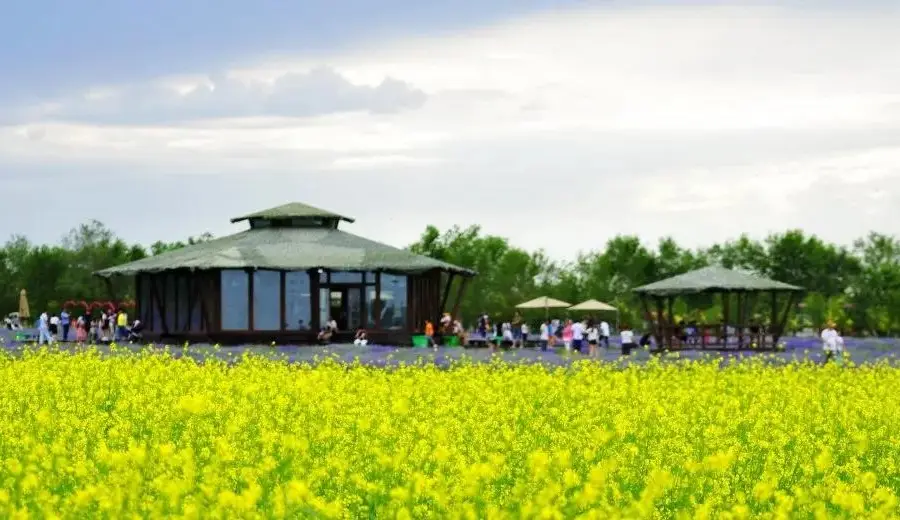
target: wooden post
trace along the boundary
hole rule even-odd
[[[457,294],[456,299],[451,311],[451,319],[456,320],[462,321],[458,315],[460,306],[468,284],[471,278],[467,277],[463,277],[460,284]]]
[[[674,297],[670,296],[666,298],[667,302],[667,314],[668,314],[666,322],[668,326],[668,329],[666,335],[667,340],[666,341],[667,347],[671,350],[673,346],[675,328],[675,324],[673,308],[674,302]]]
[[[771,314],[769,328],[768,332],[772,342],[771,347],[775,347],[777,343],[776,337],[780,334],[777,330],[778,318],[777,295],[777,291],[773,290],[771,293]]]
[[[455,273],[448,273],[447,281],[445,285],[443,294],[441,300],[440,308],[438,310],[438,321],[435,323],[439,323],[442,313],[447,311],[446,309],[449,298],[450,291],[452,287],[452,283],[455,276]]]
[[[376,330],[381,330],[381,324],[382,303],[381,296],[381,271],[375,271],[375,296],[373,314],[374,312],[374,326]]]
[[[310,285],[311,309],[310,323],[311,329],[315,332],[320,331],[323,325],[320,319],[320,310],[321,304],[320,291],[321,287],[320,282],[320,275],[317,269],[311,269],[306,272],[308,273]]]
[[[730,319],[730,293],[728,292],[721,293],[722,303],[722,334],[723,348],[728,348],[728,327]]]
[[[163,296],[165,293],[165,274],[161,275],[156,275],[151,278],[151,291],[156,304],[158,314],[160,319],[162,331],[163,334],[168,335],[170,331],[164,305],[163,304],[164,300],[160,293],[157,280],[162,279],[163,283]]]
[[[286,285],[286,271],[281,270],[280,273],[280,321],[281,324],[280,329],[285,331],[288,327],[288,324],[286,322],[286,297],[285,293]]]
[[[777,344],[777,342],[780,338],[784,331],[784,330],[788,316],[797,296],[795,292],[788,293],[789,294],[787,303],[784,310],[780,321],[776,329],[776,335],[773,336],[773,344]]]
[[[743,348],[744,336],[743,313],[744,312],[745,300],[745,293],[739,290],[736,294],[736,324],[738,343],[738,349]]]
[[[656,333],[657,348],[661,349],[665,347],[664,334],[665,330],[663,303],[663,298],[656,296],[658,297],[654,297],[656,305],[657,326],[655,327]]]
[[[247,330],[254,330],[254,277],[254,271],[248,269],[244,271],[248,277],[248,292],[247,296],[248,300],[248,319]]]

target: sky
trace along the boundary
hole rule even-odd
[[[231,217],[297,200],[356,218],[345,230],[403,248],[416,240],[429,223],[441,229],[475,224],[516,244],[563,260],[600,247],[617,234],[637,234],[649,245],[668,235],[690,248],[748,235],[757,238],[796,227],[844,245],[873,231],[900,235],[900,30],[900,4],[881,0],[748,2],[454,0],[330,1],[138,0],[36,0],[6,2],[0,14],[0,178],[3,182],[0,235],[24,234],[36,242],[56,242],[72,226],[97,218],[129,242],[172,241],[208,231],[219,236],[243,230],[246,224],[229,225]]]

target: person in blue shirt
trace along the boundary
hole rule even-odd
[[[68,341],[69,334],[70,328],[70,315],[64,307],[59,317],[60,319],[60,325],[62,330],[61,341],[66,342]]]

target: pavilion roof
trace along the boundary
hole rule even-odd
[[[346,271],[382,271],[406,274],[413,274],[436,269],[465,276],[475,276],[474,271],[358,236],[327,225],[295,225],[255,227],[251,225],[251,229],[221,238],[195,244],[125,264],[101,270],[93,274],[102,277],[158,272],[179,269],[199,270],[212,269],[263,269],[295,271],[319,268]],[[353,220],[346,217],[300,203],[292,203],[233,219],[232,222],[256,219],[288,220],[295,219]]]
[[[682,294],[741,291],[755,292],[772,291],[802,291],[803,288],[752,274],[729,269],[719,266],[708,266],[633,289],[638,293],[653,296],[674,296]]]
[[[348,222],[353,223],[354,219],[349,217],[337,214],[326,210],[302,203],[296,202],[292,202],[264,210],[231,219],[232,223],[253,219],[276,219],[309,218],[336,219]]]

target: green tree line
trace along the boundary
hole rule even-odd
[[[640,308],[631,288],[710,264],[747,270],[807,289],[792,319],[792,328],[815,327],[832,318],[842,327],[870,335],[900,334],[900,239],[874,232],[848,246],[833,245],[799,230],[790,230],[759,241],[744,236],[702,249],[684,248],[668,237],[651,246],[634,236],[616,236],[594,251],[583,253],[570,262],[555,261],[544,251],[527,251],[510,243],[506,238],[483,233],[478,226],[441,230],[429,225],[409,250],[479,271],[479,275],[469,283],[460,306],[460,314],[467,323],[481,312],[509,316],[517,304],[543,294],[574,303],[593,298],[609,303],[620,309],[620,319],[632,323],[640,323]],[[66,300],[109,300],[109,287],[91,275],[94,271],[213,238],[207,234],[172,243],[157,242],[148,247],[128,243],[99,222],[90,221],[71,230],[58,245],[33,244],[24,236],[13,235],[0,250],[0,313],[17,311],[19,290],[27,289],[33,314],[39,309],[55,310]],[[713,321],[722,313],[713,301],[699,307],[680,300],[676,305],[677,315]],[[113,280],[113,294],[120,298],[133,297],[133,283],[127,279]]]
[[[662,279],[708,265],[746,270],[807,289],[788,323],[793,330],[819,326],[832,319],[843,329],[866,335],[890,335],[900,333],[900,239],[874,232],[847,247],[831,244],[799,230],[791,230],[756,241],[744,235],[734,240],[700,249],[684,248],[670,238],[663,238],[654,247],[643,243],[638,236],[615,236],[601,248],[581,254],[571,262],[554,262],[545,251],[527,251],[514,246],[506,238],[484,234],[478,226],[463,229],[456,227],[445,231],[429,226],[417,242],[409,247],[413,251],[476,270],[479,274],[468,287],[460,306],[462,318],[470,320],[482,312],[509,316],[517,304],[538,296],[549,296],[573,303],[594,298],[611,304],[620,310],[620,319],[635,324],[642,323],[640,304],[631,289]],[[722,309],[712,298],[691,302],[679,300],[674,307],[676,317],[713,323],[721,320]]]

